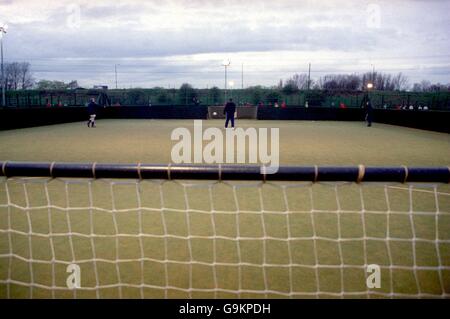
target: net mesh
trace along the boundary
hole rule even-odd
[[[450,294],[450,187],[446,184],[351,183],[180,181],[41,178],[0,178],[0,297],[7,298],[250,298],[391,297],[427,297],[448,298]],[[80,266],[81,288],[69,289],[66,283],[70,263]],[[377,264],[381,271],[379,288],[367,288],[367,265]]]

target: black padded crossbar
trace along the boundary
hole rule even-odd
[[[225,180],[251,180],[274,181],[307,181],[316,182],[337,181],[360,182],[427,182],[450,183],[450,167],[366,167],[362,165],[350,167],[324,167],[314,166],[308,167],[286,166],[279,167],[278,171],[273,174],[265,174],[262,166],[240,165],[202,165],[174,164],[111,164],[89,163],[61,163],[11,162],[0,162],[0,176],[13,177],[50,177],[54,178],[63,177],[69,178],[156,179]]]

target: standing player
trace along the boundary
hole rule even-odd
[[[88,109],[89,121],[88,119],[87,126],[90,127],[95,127],[95,121],[98,108],[99,105],[95,102],[95,98],[91,98],[89,103],[87,107]]]
[[[370,98],[369,97],[366,107],[366,117],[367,125],[368,127],[372,126],[373,114],[373,109]]]
[[[226,104],[223,112],[226,116],[225,128],[229,127],[228,126],[229,121],[231,120],[231,125],[233,129],[234,127],[234,115],[236,111],[236,106],[231,97],[228,102]]]
[[[366,109],[365,110],[365,119],[367,123],[367,126],[370,127],[372,126],[373,116],[373,108],[368,94],[366,94],[363,99],[361,105],[362,103],[362,108]]]

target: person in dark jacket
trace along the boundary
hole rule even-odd
[[[231,97],[228,102],[226,104],[223,112],[226,116],[225,128],[229,127],[228,126],[229,121],[231,120],[231,125],[233,129],[234,127],[234,115],[236,111],[236,106]]]
[[[372,125],[373,117],[373,109],[370,98],[369,98],[368,94],[366,94],[363,99],[361,105],[362,103],[362,108],[366,109],[365,110],[365,119],[367,123],[368,128],[369,127]]]
[[[95,102],[95,98],[91,98],[90,102],[89,102],[87,107],[88,111],[89,119],[87,123],[87,126],[90,127],[95,127],[95,121],[99,105]]]
[[[373,108],[371,102],[371,101],[369,98],[366,108],[366,117],[367,125],[368,127],[372,126],[373,116]]]

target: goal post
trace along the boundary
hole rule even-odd
[[[448,167],[367,167],[363,166],[337,167],[312,166],[308,167],[283,166],[274,174],[263,174],[260,166],[236,165],[204,165],[0,162],[0,298],[320,298],[324,297],[393,298],[450,298],[450,171]],[[78,279],[79,285],[69,286]]]

